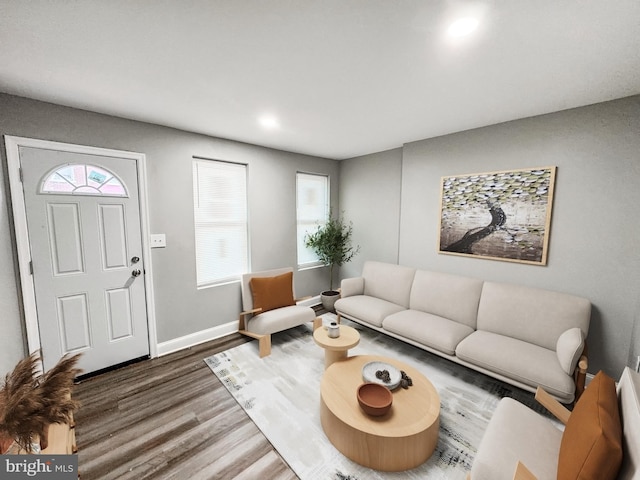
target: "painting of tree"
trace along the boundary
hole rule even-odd
[[[527,169],[442,177],[441,194],[439,253],[463,255],[539,265],[546,265],[556,167],[542,167]]]

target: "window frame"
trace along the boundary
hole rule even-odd
[[[248,164],[239,162],[194,156],[192,161],[194,224],[194,241],[196,269],[196,287],[200,289],[240,282],[242,275],[250,271],[250,242],[249,219],[249,171]],[[204,221],[198,218],[198,203],[200,192],[203,186],[199,181],[198,172],[198,165],[213,165],[214,163],[219,166],[226,165],[232,168],[241,167],[243,171],[244,191],[239,192],[243,196],[244,208],[244,220],[222,219]],[[216,256],[200,251],[198,245],[198,227],[232,226],[243,226],[245,249],[243,256],[243,264],[238,272],[228,275],[213,277],[200,278],[200,263]]]
[[[306,226],[305,235],[314,231],[317,226],[322,225],[329,220],[330,210],[330,175],[321,173],[302,171],[297,171],[296,174],[296,260],[298,270],[302,270],[321,267],[325,265],[316,257],[314,261],[301,262],[301,253],[300,249],[302,240],[299,235],[301,224],[300,214],[301,210],[300,205],[301,200],[300,183],[301,178],[308,177],[325,178],[324,222],[317,218],[304,222]]]

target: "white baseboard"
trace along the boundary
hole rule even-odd
[[[238,320],[197,332],[161,343],[160,342],[157,347],[158,357],[171,353],[222,337],[234,333],[238,331]]]
[[[231,334],[238,331],[238,320],[197,332],[161,343],[157,344],[157,353],[158,357],[165,355],[187,348]],[[319,295],[298,302],[297,304],[303,306],[312,306],[320,304],[321,300]]]

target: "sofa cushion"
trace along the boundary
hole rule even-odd
[[[581,329],[585,338],[587,337],[590,319],[591,304],[587,299],[563,293],[511,284],[491,282],[484,282],[483,289],[478,310],[477,329],[492,332],[538,345],[555,351],[558,339],[562,333],[571,328],[577,327]]]
[[[475,329],[479,302],[482,289],[483,281],[473,278],[436,272],[417,270],[414,279],[411,291],[409,309],[426,312],[458,322]]]
[[[470,327],[433,314],[412,310],[405,310],[389,316],[384,319],[382,325],[388,331],[402,336],[449,355],[455,355],[455,349],[459,342],[475,331]]]
[[[409,301],[410,293],[416,269],[404,266],[379,262],[368,261],[363,265],[364,291],[365,295],[378,298],[405,308],[409,308]]]
[[[503,377],[512,381],[519,382],[534,389],[540,386],[561,401],[567,403],[573,401],[575,394],[575,387],[572,377],[566,374],[559,364],[556,352],[527,342],[485,331],[476,331],[460,342],[456,349],[456,356],[460,359],[486,371],[493,376]]]
[[[579,328],[575,327],[566,331],[560,335],[557,342],[556,351],[560,365],[567,374],[572,375],[576,368],[576,365],[584,349],[584,338],[582,332]]]
[[[558,468],[558,480],[612,480],[616,478],[622,460],[621,427],[615,381],[600,370],[592,380],[576,404],[566,425],[560,446]]]
[[[253,299],[253,308],[261,308],[263,312],[287,306],[295,305],[293,293],[293,272],[288,272],[281,275],[270,277],[252,277],[249,282]]]
[[[382,327],[383,320],[388,316],[401,311],[405,310],[405,308],[390,302],[374,297],[363,295],[357,295],[337,300],[334,306],[336,312],[349,318],[359,321],[363,321],[377,327]]]
[[[554,426],[549,420],[520,403],[506,396],[499,403],[484,434],[473,463],[471,474],[472,480],[511,480],[518,461],[522,461],[525,466],[540,480],[555,480],[557,471],[559,449],[562,435],[562,431]],[[531,441],[540,438],[546,441]]]
[[[617,391],[618,389],[619,408],[622,424],[623,440],[622,438],[623,456],[622,465],[618,477],[619,480],[637,480],[640,476],[640,374],[631,370],[629,367],[625,367],[618,384]]]

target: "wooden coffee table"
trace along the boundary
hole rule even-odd
[[[390,358],[366,355],[350,357],[334,364],[326,369],[321,382],[321,422],[326,435],[335,447],[348,458],[366,467],[384,471],[402,471],[417,467],[430,458],[437,444],[440,412],[440,398],[435,388],[427,378],[411,366]],[[406,372],[412,379],[414,385],[405,390],[400,387],[393,391],[393,403],[389,412],[382,417],[373,417],[364,413],[357,402],[356,389],[362,382],[362,366],[371,361],[386,362]]]
[[[347,358],[348,350],[359,344],[360,336],[357,330],[351,327],[344,325],[339,325],[340,335],[338,338],[329,338],[327,330],[322,327],[315,329],[313,334],[314,340],[317,344],[325,349],[325,369],[337,361]]]

